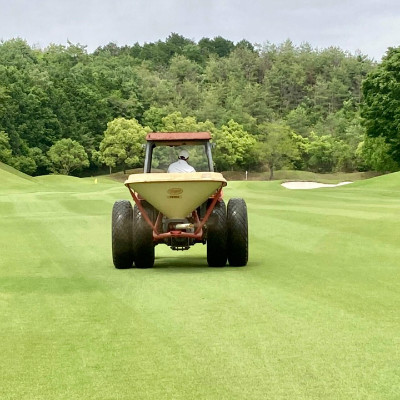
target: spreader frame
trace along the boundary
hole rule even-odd
[[[151,228],[153,232],[153,241],[157,243],[169,238],[178,237],[190,238],[200,242],[203,241],[204,234],[203,227],[207,222],[217,202],[222,199],[222,191],[223,187],[221,186],[212,197],[212,201],[207,208],[206,213],[201,221],[196,210],[192,211],[192,216],[195,220],[196,229],[194,233],[185,232],[181,230],[172,230],[168,232],[159,233],[157,229],[161,222],[163,214],[159,212],[155,223],[152,222],[144,207],[142,205],[137,193],[135,192],[128,186],[131,196],[146,222]]]

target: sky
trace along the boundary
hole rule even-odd
[[[221,36],[234,42],[245,39],[254,44],[262,45],[268,43],[280,44],[289,38],[296,45],[307,42],[314,48],[320,49],[335,46],[352,53],[360,52],[379,62],[389,47],[400,47],[400,0],[213,0],[32,0],[0,0],[0,41],[18,37],[24,39],[32,46],[43,48],[52,43],[66,45],[68,41],[77,44],[86,45],[89,52],[112,41],[120,46],[164,40],[173,32],[197,41],[204,37],[211,38]]]

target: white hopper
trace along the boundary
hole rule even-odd
[[[130,175],[124,184],[139,194],[139,196],[147,201],[159,211],[171,219],[183,219],[203,203],[220,188],[227,185],[225,178],[220,173],[210,172],[194,172],[192,173],[156,173],[134,174]]]

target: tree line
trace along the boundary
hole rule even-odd
[[[363,98],[372,98],[367,84],[386,64],[378,65],[364,55],[345,52],[338,48],[316,49],[306,43],[296,47],[290,40],[278,45],[272,44],[256,45],[245,40],[235,43],[222,37],[204,38],[197,42],[174,33],[163,41],[121,47],[111,43],[88,54],[85,46],[79,44],[51,45],[43,49],[31,47],[22,38],[0,42],[0,160],[28,174],[45,174],[50,172],[73,173],[83,169],[94,173],[103,165],[113,168],[138,167],[142,161],[142,147],[138,146],[147,131],[185,131],[208,130],[216,143],[215,158],[217,170],[236,169],[259,170],[268,169],[272,173],[277,168],[292,168],[321,172],[367,170],[389,171],[399,169],[390,139],[365,121],[373,116]]]

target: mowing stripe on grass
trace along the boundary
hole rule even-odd
[[[115,270],[111,258],[111,208],[115,200],[130,197],[123,185],[104,179],[99,180],[58,177],[35,178],[28,191],[16,181],[0,182],[0,311],[1,319],[0,342],[0,398],[5,399],[262,399],[398,399],[400,395],[400,291],[399,270],[400,204],[399,173],[343,187],[300,191],[283,189],[278,182],[230,182],[225,191],[226,201],[231,197],[245,197],[249,212],[249,265],[243,268],[207,268],[206,246],[198,245],[186,252],[174,252],[165,246],[157,246],[155,268],[147,270]]]

